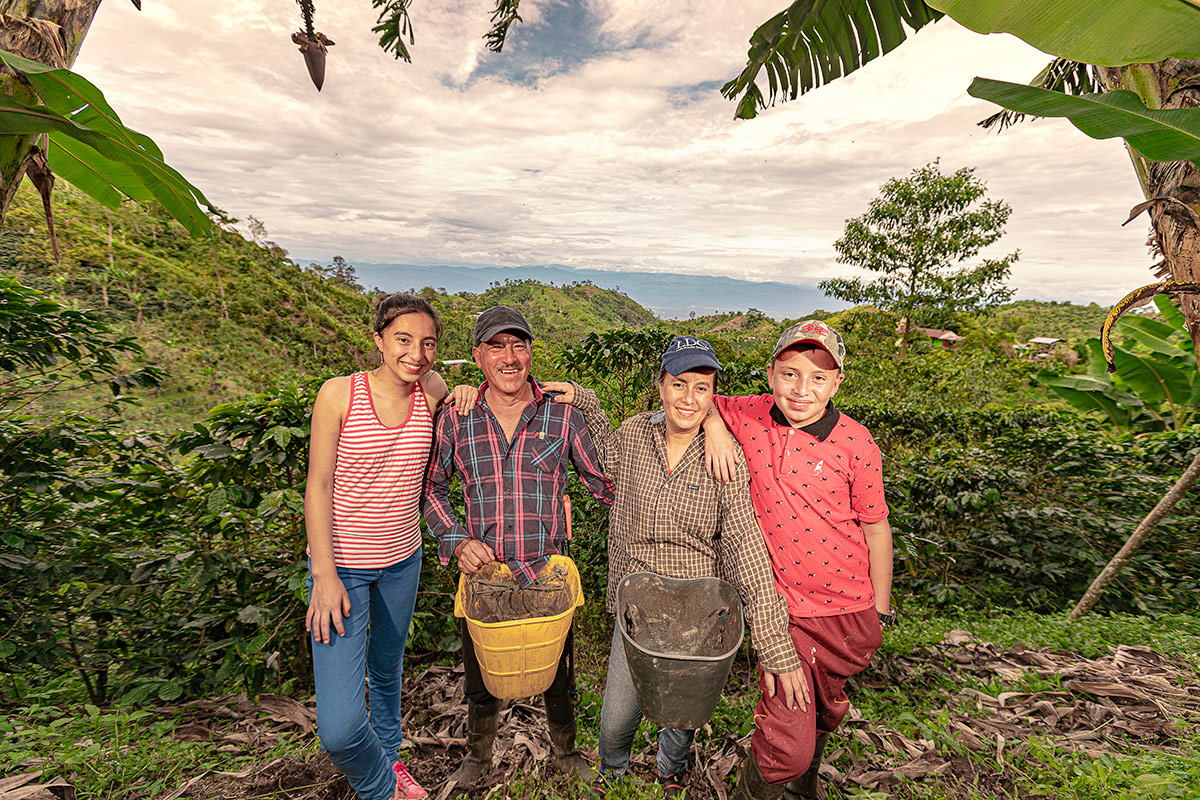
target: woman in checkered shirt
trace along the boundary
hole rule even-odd
[[[702,339],[682,335],[672,341],[662,356],[658,386],[662,409],[633,415],[614,432],[593,391],[571,383],[544,383],[545,390],[560,393],[556,402],[572,403],[583,412],[607,477],[613,481],[617,495],[610,514],[607,610],[614,613],[616,585],[630,572],[647,571],[674,578],[720,577],[731,582],[742,596],[761,663],[771,677],[767,691],[780,691],[787,705],[808,703],[799,658],[787,632],[787,604],[776,592],[769,557],[751,505],[748,470],[743,463],[733,481],[724,484],[711,477],[705,467],[703,421],[712,408],[720,364],[711,345]],[[600,776],[593,787],[596,794],[605,795],[610,781],[625,775],[632,744],[641,717],[619,632],[614,630],[600,725]],[[659,731],[658,776],[666,797],[677,797],[684,791],[683,778],[695,730],[663,729]]]

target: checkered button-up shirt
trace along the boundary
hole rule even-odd
[[[674,578],[719,577],[735,585],[742,598],[763,669],[778,674],[802,667],[790,635],[786,601],[776,592],[770,560],[750,502],[748,469],[741,464],[734,481],[725,485],[712,478],[704,467],[704,432],[698,433],[672,471],[668,466],[663,412],[648,412],[632,416],[613,432],[593,390],[576,387],[574,405],[584,412],[605,473],[615,483],[616,495],[609,518],[609,566],[607,606],[610,613],[615,611],[616,586],[630,572],[647,571]]]
[[[566,538],[563,498],[567,484],[569,463],[574,463],[584,484],[600,502],[608,506],[613,501],[612,483],[602,474],[595,448],[580,410],[554,401],[533,381],[534,399],[522,412],[511,442],[506,439],[500,424],[487,404],[486,382],[481,387],[479,402],[465,418],[452,409],[442,413],[436,423],[433,454],[427,471],[422,509],[430,532],[439,542],[439,561],[445,566],[462,540],[473,538],[487,544],[523,585],[533,580]],[[449,482],[456,471],[462,474],[462,491],[466,506],[466,525],[460,524],[449,503]]]

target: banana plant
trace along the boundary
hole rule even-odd
[[[1122,341],[1112,345],[1113,374],[1106,370],[1105,348],[1100,339],[1091,339],[1084,345],[1089,349],[1088,375],[1064,375],[1048,370],[1040,371],[1037,381],[1083,413],[1099,413],[1120,431],[1179,430],[1200,418],[1200,375],[1180,311],[1163,295],[1158,295],[1154,301],[1164,321],[1142,316],[1127,316],[1120,320],[1115,331]]]
[[[165,162],[162,152],[152,139],[125,126],[100,90],[81,76],[65,68],[53,68],[0,49],[0,62],[24,81],[24,97],[0,94],[0,137],[35,137],[37,175],[30,176],[41,194],[55,251],[50,195],[56,174],[104,205],[115,210],[124,197],[142,202],[157,201],[194,236],[209,233],[212,224],[204,209],[215,210],[201,191]]]

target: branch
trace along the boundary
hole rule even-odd
[[[408,10],[412,0],[372,0],[372,8],[382,8],[372,31],[380,35],[379,45],[386,52],[393,52],[395,57],[411,64],[411,57],[404,40],[407,36],[409,46],[415,44],[414,33]]]
[[[487,49],[497,53],[501,52],[510,28],[513,23],[523,21],[518,12],[521,0],[496,0],[496,7],[492,14],[491,19],[493,26],[485,36]]]
[[[1076,621],[1095,606],[1103,592],[1129,562],[1136,551],[1162,519],[1183,497],[1200,476],[1200,453],[1198,453],[1190,465],[1172,488],[1143,520],[1119,551],[1089,587],[1067,618],[1068,623]]]

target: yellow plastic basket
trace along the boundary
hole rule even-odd
[[[465,614],[466,574],[461,574],[454,605],[455,617],[465,617],[486,687],[493,696],[503,699],[514,699],[531,697],[545,692],[553,682],[575,609],[585,603],[577,567],[569,557],[554,554],[542,573],[560,565],[567,569],[567,587],[572,596],[572,605],[568,610],[554,616],[493,623],[478,622]],[[512,574],[505,565],[501,565],[503,573]]]

